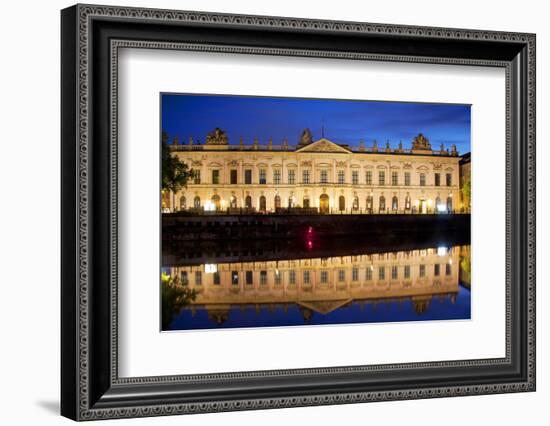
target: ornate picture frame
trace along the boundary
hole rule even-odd
[[[61,300],[62,339],[61,414],[75,420],[86,420],[334,404],[529,391],[535,391],[535,34],[269,17],[87,5],[76,5],[61,11],[62,99],[62,267]],[[117,214],[117,126],[118,50],[123,47],[326,58],[500,67],[506,71],[506,356],[502,358],[398,364],[386,364],[208,374],[121,378],[118,373]]]

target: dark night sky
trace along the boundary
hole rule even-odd
[[[291,146],[296,144],[303,129],[309,126],[315,140],[321,137],[323,121],[325,137],[337,143],[358,147],[359,140],[363,139],[368,148],[376,138],[380,147],[389,139],[391,147],[396,147],[401,139],[405,148],[410,148],[413,137],[422,132],[432,143],[432,149],[439,149],[441,142],[449,149],[451,144],[456,144],[460,155],[470,151],[470,105],[362,101],[213,95],[162,94],[162,129],[169,133],[170,141],[176,134],[184,144],[190,136],[204,144],[207,132],[219,127],[227,132],[230,144],[238,144],[242,135],[245,144],[252,144],[253,138],[257,137],[262,145],[272,136],[274,145],[280,145],[285,136]]]

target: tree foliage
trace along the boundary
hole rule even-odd
[[[168,136],[166,132],[163,132],[162,137],[162,151],[161,155],[162,157],[161,165],[162,169],[162,190],[168,190],[175,194],[178,191],[186,186],[189,179],[193,178],[194,174],[193,170],[189,168],[187,164],[183,163],[178,157],[171,154],[168,144]]]

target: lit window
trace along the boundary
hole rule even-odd
[[[238,271],[232,271],[231,274],[231,279],[232,285],[238,285],[239,281]]]
[[[343,171],[338,171],[338,184],[344,184],[345,182],[345,172]]]
[[[379,171],[379,185],[383,186],[384,184],[385,186],[385,171]]]
[[[372,171],[366,171],[366,184],[368,185],[372,185]]]
[[[295,170],[288,170],[288,183],[291,184],[295,184]]]
[[[281,170],[279,169],[275,169],[273,173],[273,180],[274,184],[279,185],[281,182]]]
[[[411,177],[410,172],[405,172],[404,175],[404,185],[406,186],[410,186],[411,184]]]
[[[281,272],[278,270],[276,270],[275,273],[275,284],[277,285],[281,284],[282,278],[282,272]]]

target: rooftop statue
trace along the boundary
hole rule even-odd
[[[214,131],[209,132],[206,138],[206,144],[209,145],[227,145],[228,143],[228,138],[226,132],[217,127],[213,130]]]
[[[415,150],[431,150],[431,145],[428,139],[421,133],[419,133],[419,135],[414,138],[412,144],[412,149]]]
[[[309,128],[305,128],[307,129],[304,129],[300,137],[299,144],[299,146],[304,146],[309,144],[313,142],[312,134],[310,129]]]

